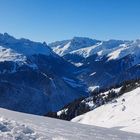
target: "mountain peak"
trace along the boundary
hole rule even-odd
[[[93,44],[97,42],[101,42],[98,40],[86,37],[74,37],[70,40],[73,42],[73,41],[76,42],[89,43],[93,43]]]
[[[50,48],[48,47],[46,43],[35,42],[28,39],[20,38],[22,39],[17,39],[7,33],[3,33],[5,34],[0,34],[0,61],[20,61],[24,60],[25,62],[25,58],[29,56],[35,55],[36,53],[36,55],[40,54],[48,56],[52,54],[52,55],[54,54]]]
[[[55,52],[61,56],[63,56],[74,51],[79,49],[84,48],[91,46],[92,46],[101,42],[101,41],[93,39],[92,39],[85,37],[73,37],[72,39],[63,41],[59,41],[49,44],[49,45],[53,50]]]
[[[74,40],[93,40],[91,38],[85,37],[75,36],[71,39]]]
[[[13,41],[17,40],[15,38],[7,33],[1,34],[0,32],[0,41],[5,41],[6,42]]]
[[[11,35],[6,32],[2,35],[9,37],[13,37]]]

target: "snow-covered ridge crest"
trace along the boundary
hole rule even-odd
[[[13,61],[18,62],[22,61],[25,62],[26,60],[26,56],[22,55],[23,54],[18,53],[10,48],[6,48],[8,49],[4,48],[6,47],[0,46],[0,62],[9,61]]]
[[[35,55],[36,54],[40,54],[47,55],[47,56],[51,54],[53,54],[53,53],[49,47],[44,43],[34,42],[27,39],[22,39],[24,38],[18,39],[17,39],[13,37],[6,33],[2,34],[0,34],[0,61],[23,61],[25,60],[27,56]]]
[[[3,33],[5,34],[0,34],[0,63],[13,63],[14,67],[13,68],[9,68],[9,70],[5,69],[1,69],[0,72],[1,73],[14,73],[18,71],[16,70],[20,68],[19,67],[23,66],[23,65],[28,67],[29,68],[34,69],[38,69],[38,67],[34,61],[34,58],[32,57],[42,55],[47,56],[58,57],[51,49],[50,46],[49,48],[45,42],[43,43],[31,41],[28,39],[23,38],[19,39],[17,39],[7,33]]]
[[[138,40],[134,41],[120,40],[115,40],[101,41],[93,39],[86,38],[82,38],[78,37],[80,38],[74,38],[68,41],[61,41],[53,43],[50,44],[54,52],[61,56],[70,55],[78,55],[84,58],[85,58],[89,57],[93,55],[97,55],[97,60],[99,60],[104,57],[104,56],[108,58],[108,61],[113,60],[120,59],[128,55],[133,55],[131,56],[136,57],[140,55],[140,41]],[[134,61],[139,61],[137,60],[136,60]]]
[[[101,42],[101,41],[96,40],[84,37],[75,37],[69,40],[61,41],[57,41],[50,44],[48,45],[52,47],[53,51],[60,55],[61,56],[63,56],[67,54],[82,48],[86,48],[90,46],[92,46]]]
[[[66,55],[70,53],[71,54],[76,54],[86,58],[87,57],[92,56],[90,55],[96,54],[103,50],[103,55],[107,54],[108,51],[106,50],[110,50],[109,53],[113,48],[117,48],[120,44],[123,44],[129,41],[117,40],[112,40],[104,41],[93,39],[81,37],[74,37],[73,39],[64,41],[58,41],[50,44],[48,44],[52,47],[53,51],[62,56]]]
[[[131,56],[139,57],[140,55],[140,41],[139,40],[135,40],[137,41],[130,42],[126,44],[122,44],[116,49],[112,51],[108,54],[108,58],[109,56],[108,60],[113,60],[122,58],[128,55],[133,55]]]

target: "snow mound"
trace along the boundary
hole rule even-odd
[[[0,120],[0,139],[3,140],[20,140],[18,139],[23,140],[42,140],[40,139],[44,137],[38,134],[33,130],[27,126],[23,124],[17,123],[17,122],[6,119],[5,119],[1,117]]]
[[[102,105],[102,106],[95,109],[94,110],[82,115],[77,117],[72,120],[72,122],[78,122],[84,124],[94,125],[104,127],[119,129],[124,131],[128,131],[138,133],[140,132],[140,112],[139,108],[140,98],[140,87],[139,87],[134,90],[125,94],[118,98],[117,98],[115,102],[111,102],[105,105]]]

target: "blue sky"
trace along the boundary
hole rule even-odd
[[[94,38],[103,40],[112,39],[133,39],[140,38],[140,0],[0,0],[0,32],[2,33],[7,32],[13,35],[18,38],[23,37],[31,39],[37,41],[43,41],[50,42],[58,40],[68,39],[74,36],[82,36]]]

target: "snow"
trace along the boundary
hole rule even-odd
[[[97,48],[100,44],[103,44],[101,43],[93,46],[92,46],[84,48],[83,48],[70,52],[70,54],[76,54],[84,57],[85,58],[86,58],[95,53],[95,51],[93,54],[93,49],[94,51],[96,47]]]
[[[54,47],[54,52],[55,52],[61,56],[67,53],[70,46],[71,42],[69,42],[65,45],[64,45],[63,49],[60,45],[55,48]]]
[[[95,44],[100,42],[101,41],[90,39],[91,38],[81,37],[75,37],[70,40],[63,41],[59,41],[49,44],[49,46],[51,46],[54,52],[60,55],[61,56],[63,56],[69,53],[72,53],[80,49],[84,52],[85,47],[86,48],[88,48],[87,51],[88,49],[89,51],[84,53],[86,54],[85,55],[88,53],[90,53],[90,49],[90,48],[87,47],[89,47],[93,46]],[[80,48],[84,48],[83,50]]]
[[[120,57],[121,52],[125,49],[126,45],[124,44],[125,45],[120,45],[122,46],[118,49],[108,54],[109,59],[107,60],[114,60]]]
[[[74,122],[78,122],[84,124],[94,125],[104,127],[113,128],[117,130],[118,129],[125,131],[137,133],[140,133],[140,112],[139,108],[140,102],[140,87],[139,87],[134,90],[130,92],[126,93],[120,97],[116,99],[118,101],[116,102],[111,102],[107,104],[97,108],[87,113],[77,117],[72,120]],[[120,88],[116,89],[119,90],[119,89]]]
[[[118,93],[121,89],[123,87],[118,87],[120,88],[113,88],[107,91],[100,93],[102,95],[108,95],[109,91],[115,91],[113,92]]]
[[[96,72],[94,72],[89,75],[92,76],[96,74]]]
[[[2,46],[0,46],[0,62],[9,61],[16,61],[17,63],[17,61],[21,62],[25,62],[26,60],[26,56],[25,56],[21,54],[17,53],[11,49],[9,47],[8,49]]]
[[[94,104],[93,100],[88,99],[90,100],[89,101],[84,103],[90,107],[91,110],[95,105],[95,102]]]
[[[56,140],[86,140],[84,139],[91,140],[139,140],[140,135],[138,134],[122,132],[114,129],[108,129],[95,126],[85,125],[55,119],[33,115],[16,112],[7,110],[0,108],[0,139],[5,140]]]
[[[1,73],[13,73],[17,72],[18,67],[25,65],[33,69],[38,69],[38,66],[31,60],[33,60],[33,56],[38,55],[44,55],[48,56],[52,55],[53,57],[57,57],[57,55],[44,43],[34,42],[27,39],[17,39],[13,37],[6,33],[2,34],[0,34],[0,63],[7,62],[13,62],[13,63],[15,66],[13,70],[5,70],[0,72]],[[18,65],[15,65],[16,64]]]
[[[92,110],[98,107],[98,104],[100,104],[101,103],[102,105],[102,101],[100,99],[99,102],[97,105],[95,102],[93,102],[93,97],[92,96],[88,96],[90,97],[83,99],[85,100],[82,100],[83,103],[87,105],[90,109],[91,110]],[[120,91],[122,87],[118,87],[120,88],[113,88],[107,91],[103,92],[100,93],[101,97],[103,94],[104,97],[103,98],[107,97],[110,91],[114,91],[115,93],[119,93],[119,91]],[[94,86],[93,89],[91,87],[91,91],[96,89],[94,88]],[[115,99],[111,102],[115,102],[116,100]],[[97,85],[96,91],[99,87]]]
[[[51,49],[45,44],[37,42],[34,42],[27,39],[17,39],[11,36],[6,33],[4,34],[0,34],[0,62],[8,61],[21,62],[25,63],[25,60],[26,62],[28,56],[36,55],[41,54],[49,56],[49,55],[53,55],[53,53]]]
[[[27,140],[31,139],[29,140],[40,139],[38,138],[42,136],[40,136],[33,130],[27,126],[23,124],[17,123],[16,121],[5,119],[1,117],[0,120],[0,139],[3,140],[15,140],[13,139],[17,140],[20,139]]]
[[[87,88],[89,89],[88,90],[89,92],[93,92],[94,90],[98,90],[99,88],[99,86],[91,86]]]
[[[140,42],[139,40],[133,41],[114,40],[102,41],[100,41],[89,39],[88,40],[84,38],[78,38],[70,40],[65,43],[63,43],[63,40],[61,45],[57,45],[57,42],[54,46],[53,44],[53,51],[62,56],[63,56],[67,54],[72,54],[78,55],[84,58],[90,57],[92,55],[97,55],[95,61],[100,61],[104,56],[108,58],[107,61],[116,60],[120,59],[126,56],[131,55],[134,59],[133,65],[140,63],[140,57],[139,59],[140,53]]]
[[[84,64],[79,62],[79,63],[70,62],[77,67],[79,67],[83,65]]]
[[[31,68],[34,69],[38,69],[37,65],[33,63],[27,63],[27,56],[24,55],[19,53],[14,50],[13,50],[10,48],[8,48],[0,46],[0,62],[10,61],[11,62],[15,62],[14,64],[14,69],[10,71],[4,70],[2,71],[4,72],[0,72],[1,73],[7,73],[5,72],[10,73],[15,73],[16,71],[17,66],[16,65],[15,63],[16,63],[20,66],[24,64],[25,65],[26,65]]]
[[[62,41],[62,45],[60,42],[56,43],[51,43],[54,45],[51,45],[53,49],[53,51],[60,55],[61,56],[68,54],[76,54],[81,56],[85,58],[86,58],[92,55],[96,54],[101,57],[102,57],[115,50],[119,47],[119,45],[123,44],[126,41],[116,40],[110,40],[106,41],[92,40],[94,39],[75,37],[77,38],[72,38],[74,39],[69,40],[69,42],[64,43],[64,41]]]
[[[128,55],[132,55],[134,57],[134,61],[133,64],[136,64],[140,62],[140,57],[139,59],[140,53],[140,42],[138,41],[133,41],[133,42],[126,44],[124,44],[120,45],[118,49],[113,51],[108,54],[108,58],[109,56],[108,61],[111,60],[113,60],[120,59]]]
[[[66,113],[68,110],[68,108],[65,108],[65,109],[58,111],[57,114],[59,117],[64,111]]]

